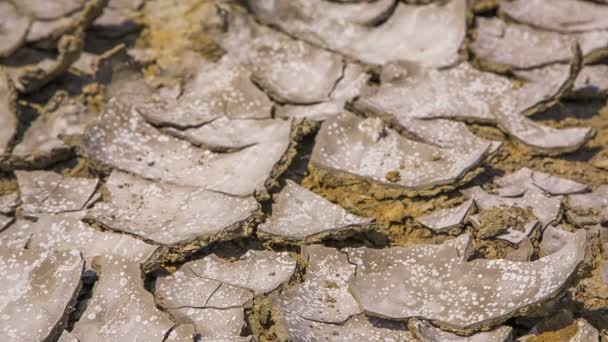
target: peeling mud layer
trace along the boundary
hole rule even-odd
[[[356,342],[360,341],[423,342],[467,341],[524,342],[608,342],[608,0],[0,0],[0,340],[44,342]]]

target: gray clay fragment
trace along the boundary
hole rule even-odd
[[[583,56],[593,59],[595,54],[600,54],[608,48],[608,30],[566,34],[541,30],[526,25],[508,22],[495,18],[478,18],[475,33],[475,39],[471,45],[472,51],[482,62],[490,67],[504,67],[525,72],[526,70],[535,71],[531,68],[541,68],[556,63],[567,63],[571,57],[569,49],[572,44],[576,43],[580,45]]]
[[[15,171],[20,190],[23,210],[27,215],[35,215],[38,213],[49,213],[54,214],[58,213],[78,211],[82,210],[91,198],[97,187],[98,183],[98,179],[94,178],[68,177],[54,172],[46,171]]]
[[[391,272],[373,271],[371,273],[359,274],[350,281],[350,289],[366,314],[402,320],[412,317],[421,317],[450,330],[471,332],[479,329],[483,326],[496,325],[517,314],[518,310],[550,300],[561,292],[584,258],[586,235],[584,231],[579,231],[559,252],[536,261],[526,263],[509,261],[504,259],[494,260],[478,259],[467,263],[454,258],[438,257],[426,262],[408,266],[395,266]]]
[[[608,220],[608,185],[601,185],[592,192],[587,194],[577,194],[569,195],[566,202],[568,210],[567,209],[566,214],[568,221],[576,225],[590,225],[602,223]]]
[[[254,120],[248,119],[230,119],[226,117],[221,117],[209,123],[199,127],[181,130],[173,128],[166,128],[162,130],[166,133],[187,141],[196,146],[219,152],[234,152],[255,145],[272,144],[274,139],[278,136],[283,135],[290,130],[291,121],[287,120],[265,119]]]
[[[511,342],[513,337],[513,329],[508,326],[500,326],[490,331],[477,333],[470,336],[460,336],[440,329],[423,320],[413,320],[413,322],[409,324],[413,335],[421,342],[504,342]]]
[[[174,324],[167,314],[157,309],[152,294],[145,290],[139,264],[123,258],[111,256],[95,257],[93,267],[97,273],[99,278],[93,290],[93,296],[89,299],[88,304],[81,318],[76,324],[72,333],[80,342],[109,341],[160,342],[164,341],[166,335],[172,328]]]
[[[241,198],[197,188],[150,181],[118,171],[113,171],[105,185],[110,194],[110,202],[99,202],[87,213],[87,218],[111,230],[132,234],[159,244],[168,245],[176,245],[198,240],[204,240],[222,237],[226,238],[242,234],[242,226],[258,211],[258,203],[251,197]]]
[[[29,249],[0,247],[0,284],[2,296],[0,302],[0,330],[7,340],[14,341],[43,341],[56,339],[63,329],[76,301],[81,283],[81,277],[84,267],[84,262],[77,250],[58,252],[41,250],[36,248]]]
[[[184,92],[176,99],[167,98],[158,100],[154,98],[137,107],[137,111],[153,125],[174,127],[182,129],[201,126],[223,116],[233,119],[255,119],[270,118],[272,104],[265,94],[252,83],[250,71],[240,64],[233,58],[226,56],[219,61],[214,63],[208,62],[202,63],[193,79],[184,86]]]
[[[307,241],[326,236],[338,236],[370,229],[372,220],[351,214],[336,204],[335,204],[287,179],[287,184],[276,197],[272,210],[272,215],[262,224],[258,228],[258,233],[290,241]]]
[[[290,144],[290,130],[284,129],[263,144],[259,144],[231,153],[214,153],[205,149],[197,148],[186,142],[161,133],[142,119],[132,108],[116,99],[110,100],[100,118],[87,129],[83,140],[83,148],[92,160],[103,165],[140,175],[145,178],[188,186],[201,187],[216,191],[239,196],[249,196],[255,191],[265,191],[265,181],[270,178],[276,166],[280,163]]]
[[[261,295],[273,290],[283,283],[289,280],[295,271],[296,262],[285,253],[277,253],[266,251],[249,251],[238,260],[230,262],[213,255],[184,264],[181,269],[169,276],[157,279],[156,298],[159,304],[165,308],[180,321],[193,323],[203,340],[212,341],[226,339],[241,340],[240,334],[245,324],[244,308],[250,305],[254,295]]]
[[[19,11],[17,7],[10,1],[0,2],[0,27],[2,27],[2,31],[0,31],[0,57],[8,57],[22,45],[24,41],[31,23],[31,19]]]
[[[285,1],[269,3],[263,0],[249,0],[248,4],[254,13],[262,22],[276,26],[295,37],[346,55],[370,64],[382,64],[395,60],[413,60],[435,67],[453,65],[459,58],[459,50],[466,33],[466,2],[462,0],[453,0],[443,4],[433,4],[422,6],[409,5],[400,3],[393,9],[394,1],[379,1],[350,4],[339,4],[334,2],[321,0],[309,1]],[[438,24],[430,27],[426,24],[431,20]],[[370,22],[378,22],[377,26],[369,25]],[[389,12],[391,16],[384,20]]]
[[[339,250],[316,245],[302,247],[302,255],[308,265],[303,283],[290,288],[279,295],[272,298],[272,307],[276,315],[276,324],[286,339],[298,341],[314,341],[325,339],[336,342],[368,340],[388,341],[414,341],[405,324],[376,318],[369,318],[361,314],[361,309],[348,290],[347,281],[354,274],[356,267],[348,262],[347,255]]]
[[[267,293],[275,289],[291,277],[295,271],[295,261],[285,252],[277,253],[266,251],[260,251],[250,250],[237,260],[230,262],[213,255],[190,263],[189,265],[193,272],[199,276],[217,280],[230,285],[248,289],[252,291],[257,295]]]
[[[524,195],[520,197],[505,197],[489,194],[477,186],[462,191],[467,198],[474,199],[479,210],[484,210],[501,206],[525,208],[530,207],[535,217],[540,221],[541,229],[552,223],[557,222],[561,216],[561,197],[549,197],[543,193],[540,189],[536,189],[532,188],[526,191]]]
[[[569,0],[500,0],[500,10],[502,14],[518,22],[548,30],[567,33],[576,32],[582,32],[608,29],[608,6],[595,3],[591,1]]]
[[[8,215],[14,213],[16,207],[21,203],[18,192],[13,192],[8,194],[2,195],[0,195],[0,214],[3,214]]]
[[[474,200],[469,200],[456,207],[438,210],[418,218],[416,220],[426,227],[436,232],[444,232],[454,228],[458,228],[462,226],[463,222],[468,214],[474,206]]]
[[[578,149],[592,136],[593,130],[589,128],[577,128],[557,129],[541,125],[525,117],[550,107],[560,98],[570,91],[581,67],[580,51],[575,48],[575,57],[568,72],[546,84],[529,83],[517,89],[512,81],[496,74],[479,71],[465,62],[453,68],[438,70],[415,64],[405,63],[389,65],[391,70],[389,79],[381,85],[375,93],[361,97],[351,105],[356,111],[366,115],[378,116],[397,124],[406,135],[427,139],[431,138],[437,140],[441,130],[429,131],[429,127],[436,127],[439,123],[431,122],[425,127],[416,122],[415,119],[445,119],[483,123],[495,125],[537,153],[555,154]]]
[[[431,188],[442,185],[453,184],[463,177],[465,173],[478,164],[486,154],[486,149],[479,149],[474,153],[466,153],[455,148],[441,148],[433,145],[417,142],[403,137],[388,127],[378,118],[362,119],[346,112],[324,122],[316,138],[316,142],[311,159],[312,163],[318,167],[345,172],[386,184],[405,188],[409,190],[418,190]],[[398,172],[400,176],[393,178],[393,183],[385,177],[390,172]]]
[[[142,262],[153,253],[156,247],[127,235],[94,229],[81,221],[84,216],[84,212],[73,212],[52,215],[48,214],[38,214],[35,222],[22,219],[18,220],[0,235],[0,246],[18,246],[23,247],[27,246],[41,249],[63,251],[78,250],[89,263],[95,256],[108,256],[112,255],[138,262]]]

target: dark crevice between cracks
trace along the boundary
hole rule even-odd
[[[340,82],[344,79],[346,70],[348,64],[346,60],[343,57],[342,60],[342,65],[341,72],[340,76],[336,79],[332,87],[328,93],[327,96],[328,99],[332,99],[331,98],[334,92],[338,86]]]
[[[77,296],[76,303],[74,306],[74,311],[70,315],[67,322],[65,330],[73,331],[75,324],[79,321],[86,310],[89,302],[93,295],[95,285],[99,279],[97,273],[91,269],[85,271],[81,279],[82,283],[82,286],[79,291]]]

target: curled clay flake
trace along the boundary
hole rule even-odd
[[[108,166],[140,175],[146,178],[188,186],[202,187],[211,190],[238,196],[248,196],[257,190],[264,190],[265,182],[269,179],[287,151],[291,141],[291,131],[286,129],[268,139],[268,143],[255,145],[232,153],[214,153],[208,150],[197,148],[186,142],[161,133],[132,111],[131,107],[122,103],[116,99],[111,99],[98,120],[87,129],[83,141],[83,148],[89,157],[96,162]]]
[[[209,257],[190,263],[191,270],[199,276],[208,278],[218,280],[224,283],[252,290],[257,295],[267,293],[275,289],[281,284],[289,279],[295,271],[295,261],[285,252],[277,253],[266,251],[260,251],[250,250],[239,259],[235,261],[230,262],[213,255]]]
[[[350,289],[366,314],[402,320],[412,317],[421,317],[441,326],[458,331],[473,331],[487,325],[496,325],[517,314],[518,310],[552,299],[560,293],[585,256],[585,231],[579,231],[572,240],[557,253],[533,262],[514,262],[506,260],[488,260],[480,259],[468,262],[452,258],[435,258],[428,262],[405,266],[396,266],[390,272],[372,271],[372,273],[359,274],[350,281]]]
[[[413,335],[421,342],[504,342],[511,342],[513,338],[513,328],[506,326],[501,326],[490,331],[477,333],[470,336],[460,336],[440,329],[423,320],[414,320],[409,325],[412,330]]]
[[[284,282],[288,281],[295,271],[296,262],[285,253],[277,253],[266,251],[249,251],[237,261],[230,262],[213,255],[187,263],[179,270],[170,276],[157,279],[156,296],[158,303],[179,319],[194,323],[197,331],[204,338],[233,338],[237,340],[245,324],[244,309],[249,306],[254,295],[262,295],[275,289]]]
[[[84,267],[84,262],[79,253],[75,251],[54,252],[37,249],[17,249],[0,247],[0,283],[2,295],[0,301],[0,315],[4,318],[0,322],[0,330],[7,339],[17,341],[42,341],[56,339],[63,328],[75,304],[81,284],[81,277]]]
[[[354,275],[356,267],[348,262],[346,254],[338,250],[317,245],[302,247],[302,255],[308,263],[305,279],[301,284],[295,286],[272,298],[272,308],[276,315],[276,322],[278,329],[285,335],[284,339],[299,341],[316,341],[322,339],[327,339],[332,342],[370,340],[382,340],[414,341],[405,324],[376,318],[370,318],[363,315],[357,303],[348,291],[347,280]]]
[[[40,213],[49,213],[53,214],[65,212],[79,211],[82,210],[92,197],[98,185],[98,179],[94,178],[68,177],[62,175],[54,172],[44,171],[15,171],[17,178],[21,194],[22,205],[24,212],[33,215]]]
[[[4,1],[0,3],[0,26],[2,29],[0,32],[0,57],[8,57],[20,47],[24,43],[31,21],[27,15],[23,15],[15,6],[11,1]]]
[[[569,195],[566,201],[568,210],[565,212],[569,222],[579,225],[586,225],[597,224],[608,221],[608,201],[607,197],[608,193],[608,185],[601,185],[591,193],[583,194],[577,194]]]
[[[590,58],[608,48],[608,30],[568,34],[540,30],[529,26],[515,23],[507,22],[497,18],[478,18],[475,39],[471,44],[471,48],[476,57],[489,67],[506,67],[510,69],[525,71],[534,71],[554,63],[566,63],[570,60],[571,56],[569,49],[572,44],[576,43],[580,45],[583,56]],[[567,73],[567,64],[560,64],[566,68],[563,74]]]
[[[567,33],[608,29],[608,6],[590,1],[570,0],[500,0],[500,12],[513,20],[533,26],[555,31]]]
[[[470,212],[474,205],[473,200],[469,200],[458,206],[453,208],[451,208],[438,210],[427,215],[417,218],[418,222],[431,229],[436,232],[441,232],[460,227],[463,223],[468,213]]]
[[[114,171],[105,184],[111,196],[110,202],[99,202],[88,212],[87,218],[96,222],[109,229],[136,235],[163,245],[177,245],[199,239],[205,240],[215,236],[223,236],[227,239],[240,232],[242,223],[250,218],[258,211],[258,204],[252,197],[240,198],[198,188],[179,186],[166,183],[159,183],[142,179],[122,172]]]
[[[465,173],[475,166],[482,160],[486,153],[485,149],[478,150],[473,153],[467,153],[454,148],[443,148],[407,139],[390,129],[378,118],[362,119],[346,112],[324,122],[318,135],[311,159],[315,166],[349,173],[389,185],[398,186],[411,190],[418,190],[431,188],[442,185],[453,184],[463,177]],[[399,180],[394,183],[390,183],[385,180],[385,176],[389,171],[399,171]]]
[[[202,63],[193,80],[187,83],[184,87],[183,94],[176,99],[169,98],[149,101],[137,107],[137,111],[148,121],[155,125],[173,127],[181,129],[200,126],[224,116],[233,119],[253,119],[270,118],[272,104],[265,94],[250,80],[251,74],[247,69],[231,57],[226,56],[216,63],[206,62]]]
[[[156,247],[127,235],[94,229],[81,221],[84,216],[84,212],[53,214],[38,214],[35,222],[22,219],[18,220],[0,235],[0,245],[17,246],[25,247],[26,246],[49,250],[65,251],[78,250],[89,263],[95,256],[107,256],[112,255],[138,262],[142,262],[151,255]]]
[[[162,342],[175,323],[167,315],[156,308],[153,296],[144,287],[139,264],[119,257],[106,256],[93,259],[93,267],[98,274],[99,279],[95,285],[92,296],[81,318],[76,324],[72,332],[80,342],[88,342],[104,340],[121,341]]]
[[[459,133],[465,131],[467,127],[451,127],[441,122],[433,121],[425,125],[416,119],[444,119],[492,124],[510,135],[537,153],[554,154],[578,149],[591,138],[594,131],[590,128],[575,128],[557,129],[541,125],[525,117],[551,107],[571,90],[582,65],[580,51],[577,46],[574,50],[574,56],[568,72],[555,78],[548,84],[529,83],[519,89],[507,78],[475,69],[466,62],[452,68],[439,70],[410,63],[388,65],[396,73],[389,82],[384,82],[374,93],[357,99],[352,105],[354,110],[368,116],[377,116],[399,126],[402,133],[431,143],[444,140],[457,146],[462,145],[473,151],[472,146],[484,146],[479,144],[480,139],[471,134]],[[438,130],[437,126],[446,127]]]
[[[453,65],[459,58],[459,50],[466,33],[466,0],[453,0],[443,4],[432,4],[423,6],[409,5],[401,3],[392,9],[394,1],[377,1],[358,4],[339,4],[324,0],[306,1],[276,1],[270,4],[262,0],[249,0],[248,4],[256,16],[264,22],[277,26],[291,35],[371,64],[382,64],[395,60],[412,60],[436,67]],[[360,15],[364,15],[366,22],[377,21],[378,25],[373,26],[361,24]],[[426,24],[431,20],[438,24],[430,27]],[[382,6],[390,9],[390,16],[385,20],[387,11]]]
[[[307,190],[293,182],[288,180],[286,185],[276,198],[272,211],[272,215],[263,224],[258,227],[258,234],[268,234],[272,237],[293,241],[306,241],[327,235],[338,236],[364,230],[371,229],[370,224],[372,220],[351,214],[339,206],[330,202],[322,197]]]
[[[576,79],[573,89],[565,95],[567,99],[579,100],[592,99],[604,99],[608,94],[608,66],[599,64],[597,65],[585,65]],[[568,65],[562,64],[554,64],[544,67],[527,70],[517,70],[513,72],[516,76],[529,82],[538,83],[548,83],[555,79],[561,78],[568,73]],[[567,106],[562,106],[563,110],[567,112],[571,116],[570,110]]]
[[[254,145],[273,143],[273,141],[277,135],[283,135],[290,130],[291,122],[287,120],[263,119],[256,120],[244,119],[230,119],[226,117],[221,117],[213,121],[200,127],[181,130],[173,128],[165,128],[163,131],[178,138],[186,140],[194,145],[214,151],[223,152],[235,152]]]

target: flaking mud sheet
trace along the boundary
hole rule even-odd
[[[608,341],[608,7],[605,0],[240,0],[0,0],[0,332],[2,341],[88,342],[241,341],[413,341],[432,342],[455,341]]]

